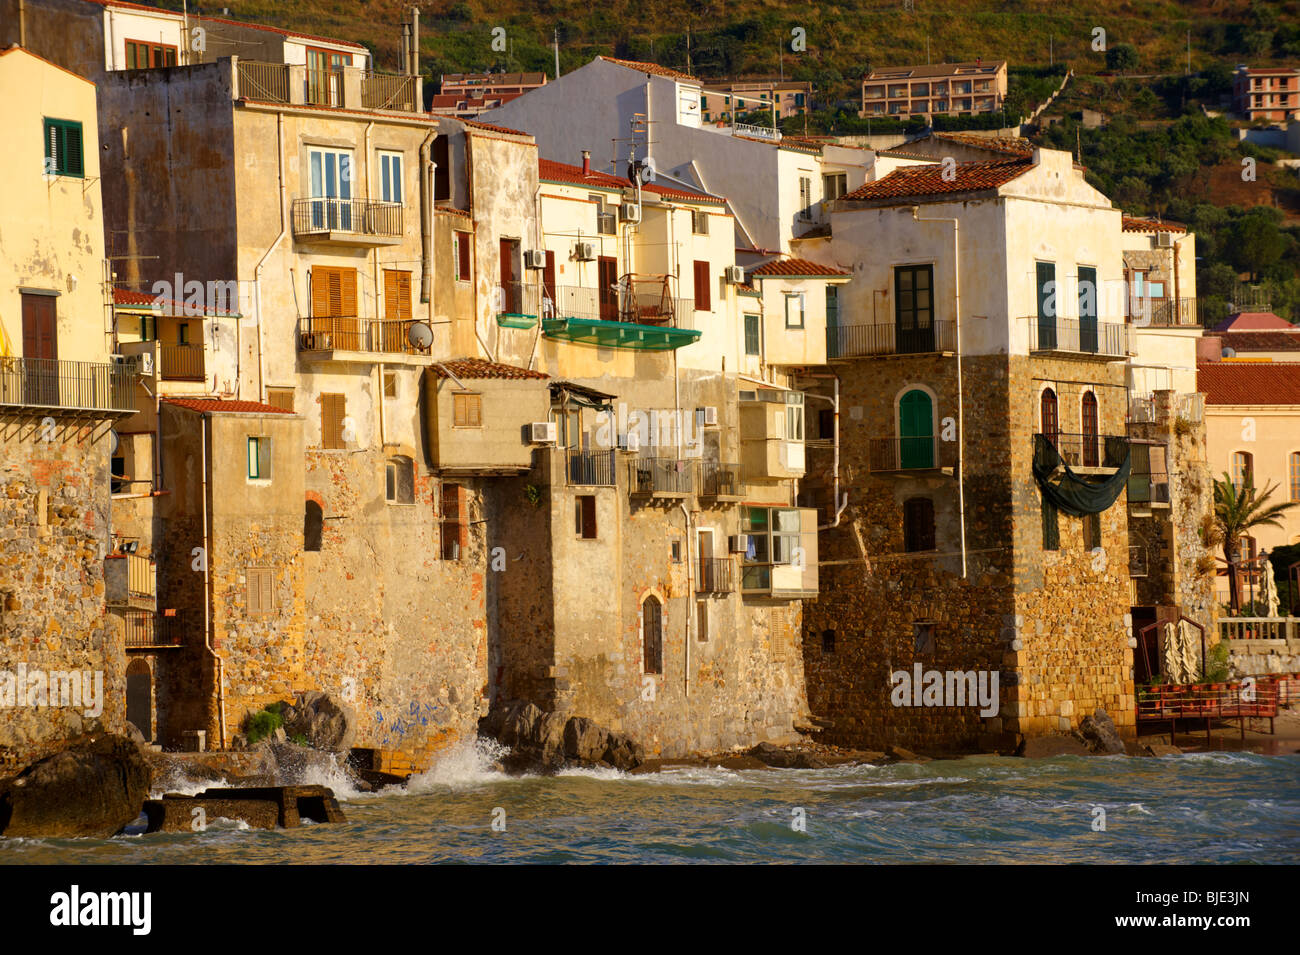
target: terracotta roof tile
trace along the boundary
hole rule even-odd
[[[978,71],[995,72],[1007,63],[1004,61],[964,61],[964,62],[886,67],[871,70],[864,78],[864,82],[903,77],[917,78],[942,76],[973,75]]]
[[[116,307],[143,307],[163,314],[199,316],[207,315],[233,317],[241,317],[239,312],[195,306],[181,301],[164,298],[148,293],[137,292],[130,290],[113,288],[113,302]]]
[[[1215,331],[1277,330],[1286,331],[1296,328],[1284,319],[1271,312],[1241,312],[1227,318],[1211,330]]]
[[[1206,403],[1212,405],[1300,405],[1300,363],[1264,362],[1251,363],[1214,362],[1197,364],[1197,390],[1206,394]]]
[[[1188,231],[1186,227],[1178,223],[1170,222],[1165,222],[1139,217],[1122,216],[1122,231],[1130,232],[1155,233],[1159,232],[1184,233]]]
[[[484,130],[512,135],[532,137],[530,133],[523,131],[506,127],[458,117],[457,121],[467,126]]]
[[[448,378],[448,369],[456,378],[467,379],[508,379],[512,380],[535,379],[549,379],[550,376],[544,373],[511,365],[489,361],[481,358],[468,357],[442,361],[431,366],[434,374],[441,378]]]
[[[558,182],[592,187],[622,190],[631,187],[629,180],[593,169],[585,174],[581,167],[546,159],[539,159],[539,178],[545,181]],[[721,203],[726,201],[721,197],[661,186],[657,183],[650,183],[642,187],[644,191],[666,197],[691,201],[703,201]]]
[[[897,169],[878,181],[867,183],[841,198],[853,200],[908,198],[943,194],[993,190],[1032,169],[1034,164],[1026,159],[957,163],[951,180],[944,177],[944,164],[934,163]]]
[[[1230,347],[1239,352],[1262,351],[1300,351],[1300,327],[1292,331],[1228,331],[1220,334],[1221,345]]]
[[[700,80],[680,71],[649,62],[625,60],[601,55],[599,59],[640,72],[677,79],[699,85]]]
[[[292,415],[291,411],[258,402],[237,400],[202,398],[165,397],[160,400],[167,404],[173,404],[200,413],[242,413],[265,414],[281,414]]]
[[[967,146],[1019,157],[1032,156],[1035,148],[1034,144],[1026,139],[1007,137],[986,137],[964,132],[933,132],[931,138],[948,141]]]
[[[757,277],[774,276],[850,276],[848,272],[804,259],[794,258],[785,259],[768,262],[752,270],[750,274]]]

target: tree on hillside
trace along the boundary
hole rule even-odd
[[[1287,239],[1279,230],[1277,224],[1258,214],[1248,214],[1229,227],[1230,241],[1226,249],[1229,260],[1239,271],[1249,273],[1252,281],[1257,281],[1260,274],[1278,262],[1287,248]]]
[[[1134,69],[1138,63],[1138,55],[1134,45],[1123,43],[1111,47],[1106,53],[1106,68],[1122,73]]]
[[[1222,480],[1214,480],[1215,519],[1223,535],[1222,546],[1229,579],[1229,597],[1232,614],[1237,614],[1240,607],[1240,593],[1239,576],[1241,538],[1254,528],[1266,526],[1282,527],[1281,516],[1292,508],[1298,506],[1296,502],[1269,503],[1269,499],[1278,486],[1273,485],[1258,494],[1250,479],[1239,491],[1226,471]]]

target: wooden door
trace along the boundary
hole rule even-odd
[[[598,261],[598,290],[599,316],[602,321],[618,321],[618,291],[617,258],[609,256],[599,256]]]
[[[54,296],[21,294],[24,371],[24,403],[40,405],[57,405],[59,392],[57,361],[57,301]]]
[[[545,264],[543,272],[543,283],[545,300],[550,304],[543,303],[543,318],[558,318],[556,291],[556,275],[555,252],[548,249],[545,254]]]
[[[1100,462],[1099,416],[1097,399],[1092,392],[1086,392],[1083,396],[1082,402],[1083,456],[1083,465],[1087,467],[1098,467]]]
[[[501,311],[508,315],[519,315],[523,310],[520,298],[518,263],[519,239],[502,239],[500,243],[501,265]]]
[[[310,349],[368,350],[357,310],[357,275],[355,269],[316,266],[311,271],[312,315],[308,331],[311,341],[304,341],[304,346]]]
[[[917,388],[906,393],[899,402],[900,463],[902,468],[934,468],[934,446],[932,401],[928,393]]]

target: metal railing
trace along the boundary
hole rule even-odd
[[[154,565],[148,558],[135,554],[125,554],[127,565],[127,588],[129,596],[145,598],[152,598],[156,597]]]
[[[740,123],[734,123],[732,127],[734,134],[739,135],[769,140],[776,142],[781,141],[782,135],[780,130],[769,127]]]
[[[566,452],[566,477],[568,485],[604,486],[615,486],[615,449],[598,451],[582,450],[570,450]]]
[[[900,328],[894,324],[839,325],[827,328],[827,357],[831,359],[903,354],[915,354],[956,351],[956,324],[949,320],[939,320],[924,328]]]
[[[430,354],[430,347],[417,348],[410,343],[408,335],[414,320],[385,320],[362,318],[354,316],[316,316],[300,318],[298,324],[298,348],[303,351],[351,351],[371,353],[425,355]]]
[[[323,197],[295,198],[292,204],[292,225],[295,236],[314,234],[324,232],[339,232],[387,237],[401,237],[404,232],[403,206],[399,203],[364,199]]]
[[[1201,323],[1197,297],[1172,299],[1129,299],[1127,313],[1130,323],[1138,327],[1166,327],[1195,326]]]
[[[160,344],[158,358],[161,378],[168,380],[182,380],[201,381],[205,380],[204,354],[204,346],[191,344]]]
[[[1127,448],[1127,438],[1123,436],[1055,432],[1044,435],[1055,448],[1067,465],[1071,467],[1094,467],[1119,468],[1123,458],[1107,454],[1108,438],[1119,437]]]
[[[541,295],[541,315],[545,320],[574,318],[681,328],[691,328],[694,310],[694,300],[633,292],[629,289],[616,285],[606,289],[566,286],[544,289]]]
[[[700,464],[700,496],[712,498],[720,496],[740,496],[743,491],[743,484],[740,477],[740,469],[738,464],[707,461]]]
[[[735,588],[733,560],[727,558],[700,558],[698,561],[696,587],[696,594],[714,594],[731,593]]]
[[[0,358],[0,406],[83,411],[136,411],[133,388],[134,365],[26,358]]]
[[[677,493],[690,493],[692,489],[692,469],[688,461],[669,458],[639,457],[628,462],[629,494]]]
[[[241,96],[256,100],[286,104],[290,102],[289,89],[289,68],[287,64],[266,63],[240,60],[238,64],[238,83]]]
[[[361,93],[362,107],[370,109],[388,109],[414,112],[422,108],[422,104],[417,105],[416,100],[417,90],[416,77],[409,75],[366,72],[361,74]]]
[[[497,314],[507,316],[511,315],[536,317],[543,314],[543,291],[538,285],[524,282],[511,282],[497,285],[494,290],[494,309]]]
[[[1135,471],[1130,473],[1127,485],[1127,499],[1130,504],[1170,504],[1169,476],[1167,472],[1139,472]]]
[[[874,437],[868,439],[868,457],[870,470],[874,472],[887,472],[956,467],[958,462],[958,441],[945,441],[936,436],[915,437]]]
[[[1111,357],[1123,357],[1128,354],[1129,336],[1129,327],[1125,325],[1082,320],[1031,316],[1027,319],[1030,330],[1030,351],[1051,351],[1101,355]]]
[[[339,107],[345,106],[343,74],[341,70],[325,69],[307,69],[306,73],[305,88],[305,102],[312,105]]]
[[[1292,617],[1229,617],[1219,619],[1220,638],[1226,640],[1259,639],[1282,640],[1300,639],[1300,618]]]
[[[184,641],[184,617],[179,611],[171,610],[160,612],[135,609],[120,610],[125,622],[125,648],[132,649],[181,646]]]

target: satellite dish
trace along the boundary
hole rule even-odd
[[[407,336],[409,342],[414,348],[421,349],[427,349],[432,345],[433,339],[433,333],[429,325],[423,322],[415,322],[409,327]]]
[[[119,446],[119,441],[117,433],[115,430],[110,430],[109,434],[110,438],[110,453],[114,454],[117,450]]]
[[[1234,358],[1236,355],[1236,350],[1230,347],[1226,347],[1222,349],[1222,358]]]

